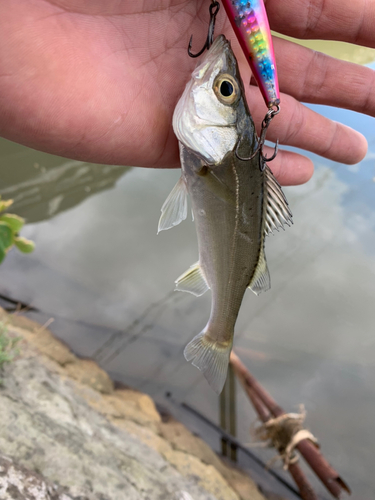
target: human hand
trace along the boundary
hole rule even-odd
[[[177,143],[171,126],[174,107],[196,63],[186,53],[189,36],[194,33],[193,52],[206,37],[208,22],[208,0],[150,0],[146,2],[107,0],[5,0],[0,3],[1,32],[0,39],[0,134],[7,138],[41,150],[73,158],[96,162],[154,167],[175,167],[179,165]],[[270,140],[280,139],[280,143],[299,147],[343,163],[355,163],[364,157],[367,145],[363,136],[345,126],[335,123],[303,106],[299,101],[327,104],[375,115],[374,72],[368,68],[336,60],[283,40],[275,39],[275,48],[282,94],[282,112],[273,121],[268,134]],[[337,39],[375,47],[375,34],[372,28],[375,17],[375,2],[339,0],[283,0],[267,0],[267,6],[271,27],[280,32],[299,37]],[[291,185],[305,182],[312,174],[312,163],[307,157],[281,150],[271,166],[280,182]],[[238,57],[244,82],[250,81],[250,72],[223,9],[218,16],[216,34],[224,32],[230,40]],[[256,124],[261,124],[266,108],[258,89],[245,84],[251,112]]]

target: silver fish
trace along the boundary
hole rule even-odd
[[[159,224],[159,231],[175,226],[187,217],[187,194],[191,196],[192,209],[197,231],[200,260],[176,280],[176,290],[186,291],[199,296],[211,288],[212,302],[210,318],[205,328],[186,347],[184,352],[185,358],[202,371],[213,389],[219,394],[225,382],[234,333],[234,327],[245,291],[249,287],[256,295],[270,288],[270,278],[264,251],[265,236],[284,225],[292,223],[292,215],[283,192],[268,166],[264,164],[258,152],[253,159],[244,161],[238,158],[249,157],[257,150],[258,140],[255,129],[245,98],[245,94],[237,63],[228,40],[222,34],[214,42],[202,61],[193,73],[175,109],[173,120],[174,131],[179,141],[182,172],[181,177],[164,204]]]

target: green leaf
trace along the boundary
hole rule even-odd
[[[26,253],[30,253],[34,250],[35,246],[35,243],[23,237],[16,237],[14,240],[14,244],[21,252]]]
[[[4,211],[6,209],[13,204],[13,200],[1,200],[1,196],[0,198],[0,212]]]
[[[8,225],[3,222],[0,222],[0,248],[1,246],[5,252],[13,243],[13,234],[12,230]]]
[[[3,261],[6,255],[5,251],[0,244],[0,264]]]
[[[0,217],[0,221],[5,223],[6,224],[11,228],[13,232],[18,233],[24,225],[25,221],[23,218],[18,216],[14,214],[4,214],[4,215]]]

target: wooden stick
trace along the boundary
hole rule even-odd
[[[312,469],[326,487],[335,498],[340,498],[343,490],[350,494],[351,492],[349,488],[323,456],[317,447],[316,447],[310,440],[306,439],[299,442],[296,447],[301,454]],[[257,404],[259,408],[259,402],[260,400],[273,417],[278,417],[286,413],[285,412],[251,374],[243,364],[235,353],[232,351],[230,360],[236,375],[241,383],[252,402],[255,395],[258,400]],[[258,410],[256,405],[253,406]]]

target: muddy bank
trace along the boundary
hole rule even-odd
[[[172,418],[162,419],[151,397],[128,388],[116,388],[106,373],[93,361],[79,359],[46,328],[21,316],[11,315],[0,309],[0,321],[7,324],[7,336],[20,337],[18,344],[19,355],[1,369],[0,404],[0,499],[113,500],[201,500],[264,500],[253,481],[242,472],[227,465],[199,438],[190,433],[183,425]]]

